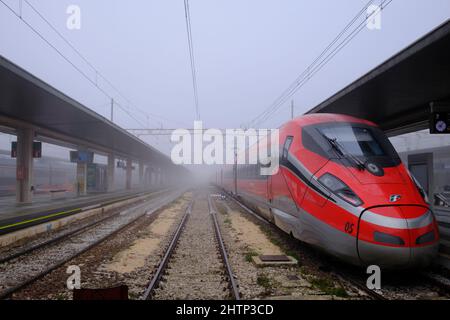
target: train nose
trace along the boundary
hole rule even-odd
[[[436,257],[438,248],[438,235],[433,216],[431,212],[425,208],[416,206],[384,206],[386,207],[371,208],[367,209],[361,214],[357,242],[358,254],[362,264],[367,265],[375,264],[383,268],[390,269],[395,269],[417,267],[424,267],[430,264],[432,260]]]

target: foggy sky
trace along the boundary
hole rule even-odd
[[[190,7],[201,116],[205,127],[235,128],[252,119],[269,106],[314,59],[365,4],[367,0],[326,1],[282,0],[190,0]],[[129,99],[138,107],[161,117],[150,117],[149,126],[171,128],[192,127],[195,116],[183,4],[182,0],[123,1],[101,0],[28,0],[104,75]],[[450,15],[450,0],[417,1],[394,0],[382,13],[382,29],[372,31],[365,29],[302,89],[295,95],[296,115],[302,114],[448,19]],[[109,100],[30,30],[0,3],[0,54],[102,115],[109,118]],[[23,16],[47,38],[91,77],[96,77],[91,69],[23,3]],[[66,29],[66,9],[71,3],[81,7],[81,30]],[[289,118],[290,112],[287,103],[278,114],[261,126],[276,127]],[[116,107],[116,123],[125,128],[143,127]],[[169,151],[163,137],[143,139],[165,152]],[[105,83],[98,82],[125,107],[130,104]],[[133,114],[146,124],[146,116],[132,108]],[[3,0],[17,10],[19,0]],[[0,147],[5,148],[3,138]]]

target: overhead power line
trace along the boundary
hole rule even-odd
[[[7,8],[27,26],[31,30],[56,52],[79,73],[102,93],[110,100],[114,98],[106,90],[99,86],[97,80],[99,76],[102,79],[125,101],[136,110],[147,116],[155,117],[155,116],[137,107],[106,77],[69,41],[58,30],[40,11],[27,0],[21,0],[19,13],[18,13],[6,3],[2,0],[0,2]],[[24,18],[22,12],[22,1],[30,7],[32,11],[36,13],[65,43],[95,72],[95,81],[90,77],[74,63],[68,58],[54,45]],[[117,102],[117,99],[114,99],[114,105],[118,106],[123,111],[132,119],[141,125],[145,127],[145,124],[131,113],[131,109]]]
[[[199,103],[198,94],[198,90],[196,74],[196,68],[194,52],[193,38],[192,35],[191,24],[189,4],[189,0],[184,0],[185,16],[187,33],[189,52],[191,68],[192,81],[193,85],[194,97],[195,110],[196,116],[196,120],[200,120]]]
[[[380,13],[376,11],[370,15],[366,15],[367,9],[376,2],[372,0],[366,4],[333,40],[295,80],[288,88],[284,90],[280,96],[267,108],[260,114],[248,123],[245,127],[257,126],[268,120],[273,115],[302,87],[318,72],[341,50],[358,34],[363,30],[367,22],[375,16],[375,15]],[[387,7],[393,0],[381,0],[379,7],[380,7],[380,11]],[[358,25],[357,23],[360,18],[365,16],[365,18]],[[355,28],[351,29],[355,24]]]

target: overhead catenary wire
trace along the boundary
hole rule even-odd
[[[292,89],[310,70],[311,66],[315,65],[319,60],[342,36],[354,23],[375,0],[370,0],[357,14],[344,28],[334,39],[321,53],[294,81],[288,88],[284,90],[280,96],[263,112],[249,123],[254,123],[260,119],[260,118],[265,116],[271,109],[272,105],[278,105],[281,99],[288,94]]]
[[[289,93],[289,95],[286,95],[280,102],[275,109],[274,109],[262,119],[261,123],[265,121],[270,118],[269,117],[277,112],[290,97],[294,94],[302,87],[318,72],[342,49],[354,38],[364,29],[367,20],[364,20],[348,35],[344,39],[336,48],[332,51],[316,66],[310,69],[308,76],[300,81]],[[393,0],[384,0],[383,3],[388,1],[384,7],[389,4]]]
[[[0,2],[12,12],[16,16],[32,31],[68,63],[89,82],[94,86],[109,99],[114,99],[107,91],[102,88],[93,80],[80,68],[68,58],[55,46],[44,36],[35,28],[21,15],[20,15],[12,8],[2,0]],[[114,103],[138,123],[142,125],[142,123],[120,104],[116,102]],[[28,1],[25,0],[26,3],[29,4]]]
[[[354,23],[375,0],[370,0],[357,14],[345,27],[335,38],[321,53],[296,79],[275,101],[271,106],[275,104],[278,105],[283,97],[290,93],[293,87],[310,71],[311,67],[317,63],[326,53],[342,36]],[[268,109],[256,118],[263,117],[270,110],[270,106]]]
[[[333,40],[321,53],[296,79],[289,87],[282,92],[272,104],[256,117],[247,123],[246,127],[257,126],[265,122],[282,107],[285,102],[289,99],[319,71],[363,29],[365,24],[377,14],[379,14],[379,11],[375,11],[365,17],[362,22],[353,29],[343,40],[339,42],[349,30],[367,11],[370,6],[374,4],[374,0],[372,0],[367,3]],[[380,6],[380,11],[387,7],[393,0],[381,0]]]
[[[154,117],[155,116],[137,107],[106,77],[69,41],[58,30],[40,11],[27,0],[19,0],[19,14],[3,0],[0,0],[1,3],[7,8],[27,26],[31,30],[49,46],[56,52],[79,73],[102,93],[108,98],[108,100],[114,99],[114,105],[118,106],[123,111],[132,119],[136,121],[139,124],[145,127],[146,125],[131,113],[130,108],[119,103],[104,89],[98,85],[98,76],[102,79],[124,100],[138,111],[145,115]],[[22,12],[22,2],[29,6],[33,12],[35,12],[42,20],[46,24],[74,51],[76,55],[80,57],[95,73],[95,81],[90,77],[66,56],[54,45],[24,18]]]
[[[250,122],[249,121],[249,126],[253,124],[258,124],[264,122],[267,115],[271,115],[270,114],[274,108],[275,108],[284,101],[284,97],[289,96],[290,93],[303,78],[309,73],[311,69],[319,60],[342,36],[354,23],[364,12],[373,2],[373,0],[370,0],[358,13],[334,39],[321,53],[294,81],[288,88],[284,90],[280,96],[265,110]]]
[[[193,87],[195,108],[196,120],[200,120],[199,104],[198,91],[197,80],[197,76],[195,60],[193,40],[192,34],[191,21],[190,15],[189,0],[184,0],[185,17],[188,42],[189,53],[191,70],[192,81]]]

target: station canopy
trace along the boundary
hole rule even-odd
[[[59,134],[86,143],[86,145],[98,147],[98,150],[106,150],[122,157],[130,157],[135,160],[141,160],[164,167],[174,166],[169,157],[142,141],[125,130],[44,82],[0,55],[0,115],[24,123],[32,125],[37,129],[37,135],[40,129]]]
[[[450,105],[450,20],[447,21],[400,52],[306,113],[336,113],[349,115],[370,120],[376,123],[386,132],[390,135],[400,134],[427,128],[430,115],[430,102],[438,102]]]

